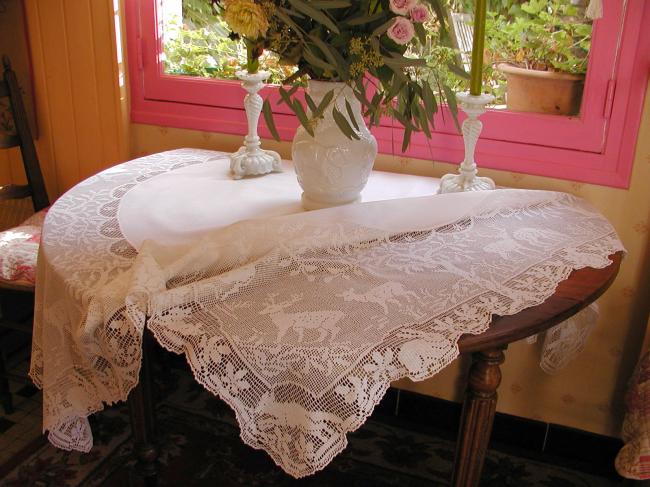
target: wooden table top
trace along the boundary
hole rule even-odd
[[[585,268],[573,271],[569,278],[559,284],[554,295],[538,306],[530,307],[512,316],[498,316],[494,318],[488,331],[479,335],[464,335],[458,342],[460,353],[473,352],[503,346],[543,331],[569,318],[601,296],[610,286],[618,273],[623,254],[619,252],[610,256],[613,263],[604,269]]]

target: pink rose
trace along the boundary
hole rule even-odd
[[[429,9],[424,5],[419,4],[412,8],[409,13],[412,21],[416,23],[423,23],[429,20]]]
[[[411,9],[417,5],[418,0],[390,0],[390,10],[395,13],[401,15],[407,15]]]
[[[397,43],[397,44],[404,45],[411,41],[415,34],[415,30],[413,25],[410,20],[404,17],[397,17],[392,25],[387,32],[388,37]]]

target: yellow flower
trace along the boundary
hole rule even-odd
[[[245,37],[251,40],[255,40],[265,35],[269,27],[269,23],[263,8],[251,0],[226,0],[224,7],[223,18],[232,31]]]
[[[365,45],[364,41],[360,38],[359,37],[355,37],[350,40],[349,45],[350,52],[353,54],[359,54],[359,55],[363,53]]]

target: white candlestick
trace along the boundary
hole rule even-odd
[[[277,152],[261,149],[261,140],[257,132],[257,128],[263,104],[262,97],[257,93],[264,87],[264,82],[271,73],[262,71],[252,74],[245,71],[241,71],[236,74],[242,81],[242,87],[249,93],[245,96],[244,103],[248,124],[248,134],[244,140],[244,145],[235,153],[230,155],[230,167],[234,179],[239,179],[248,175],[260,175],[275,171],[281,171],[281,157]]]
[[[488,190],[495,189],[495,184],[490,178],[477,176],[477,166],[475,162],[475,150],[482,128],[482,122],[478,120],[479,116],[485,112],[486,106],[494,101],[494,96],[486,94],[476,96],[460,92],[457,96],[461,108],[469,117],[464,121],[462,128],[465,150],[465,157],[459,168],[459,174],[446,174],[441,180],[438,193],[446,193],[468,191]]]

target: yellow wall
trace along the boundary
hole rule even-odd
[[[242,138],[217,134],[124,123],[124,85],[118,81],[121,66],[112,61],[117,55],[114,45],[114,12],[111,0],[26,0],[34,69],[38,115],[42,134],[37,146],[51,195],[57,195],[85,177],[123,159],[177,147],[197,147],[231,151],[239,146]],[[504,379],[500,392],[499,411],[580,428],[599,433],[617,435],[622,417],[622,398],[626,382],[636,361],[647,321],[649,286],[648,277],[648,242],[650,202],[646,185],[650,178],[650,94],[646,103],[630,190],[622,190],[505,172],[482,171],[503,186],[566,191],[584,197],[602,211],[616,227],[629,252],[617,281],[601,300],[601,319],[584,352],[561,373],[553,377],[545,375],[538,367],[539,347],[519,343],[510,347],[504,369]],[[399,386],[446,398],[459,399],[459,369],[467,365],[461,361],[433,379],[415,384],[403,380]],[[381,155],[377,163],[379,169],[436,176],[455,170],[452,165]],[[267,142],[267,146],[289,157],[290,145]]]
[[[118,65],[114,62],[116,55],[113,2],[109,0],[25,0],[25,5],[33,68],[37,118],[39,133],[37,148],[49,195],[54,198],[85,178],[128,157],[124,119],[122,113],[123,92],[118,83]],[[0,159],[8,157],[6,151],[0,151]]]
[[[31,106],[30,85],[29,81],[21,78],[29,73],[29,62],[24,25],[22,21],[23,15],[20,2],[7,2],[0,10],[0,55],[8,55],[11,61],[13,70],[17,73],[24,96],[24,102],[29,115]],[[0,186],[12,182],[22,184],[26,182],[19,149],[15,148],[10,150],[0,150]]]

